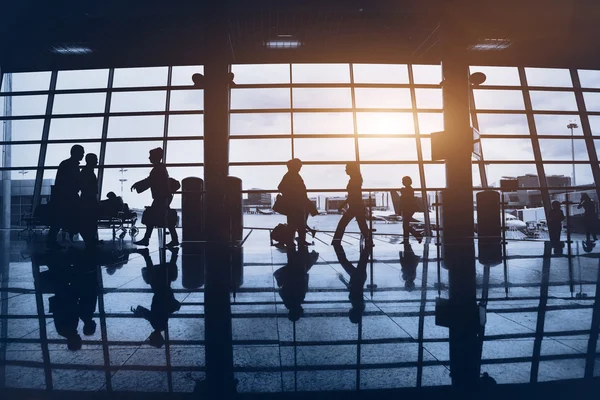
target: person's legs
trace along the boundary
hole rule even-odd
[[[134,244],[139,245],[148,246],[149,244],[149,240],[152,234],[154,227],[153,225],[147,225],[146,227],[146,231],[144,236],[141,240],[134,242]]]
[[[589,218],[588,218],[584,216],[584,226],[586,234],[586,240],[589,241],[590,241],[590,237],[592,232],[592,229]]]
[[[412,212],[406,212],[402,214],[403,224],[403,236],[404,241],[408,241],[409,239],[410,234],[412,234],[419,242],[420,243],[422,239],[422,235],[417,231],[410,225],[411,220],[414,213]]]
[[[372,233],[370,232],[367,224],[365,215],[360,213],[356,213],[355,217],[359,227],[361,233],[365,239],[365,240],[368,244],[373,242],[372,241]]]
[[[349,223],[354,217],[354,213],[349,209],[343,214],[338,223],[334,236],[333,240],[337,240],[337,241],[341,240],[344,234],[346,228]]]

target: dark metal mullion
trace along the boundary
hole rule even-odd
[[[110,68],[108,76],[107,87],[105,103],[105,115],[103,120],[103,124],[102,128],[99,159],[98,176],[98,193],[101,199],[103,181],[105,160],[106,156],[107,137],[109,122],[109,116],[112,97],[112,89],[114,78],[114,68]]]
[[[415,135],[417,155],[417,160],[420,178],[421,194],[424,206],[425,231],[427,235],[431,234],[428,196],[427,198],[426,181],[422,151],[420,129],[418,117],[416,97],[416,90],[414,84],[414,77],[412,68],[412,64],[408,66],[409,85],[410,89],[411,103],[413,110],[413,122],[415,130]]]
[[[290,81],[289,85],[290,113],[290,126],[291,148],[291,158],[293,159],[295,156],[294,133],[294,122],[293,99],[293,90],[292,86],[293,78],[292,65],[290,62],[289,67],[289,75]]]
[[[110,360],[110,355],[108,341],[106,317],[104,302],[104,296],[107,294],[104,288],[102,273],[102,269],[99,265],[97,268],[98,286],[97,290],[98,302],[98,310],[100,325],[103,355],[106,388],[108,392],[112,392],[112,378]]]
[[[356,100],[353,68],[353,63],[350,63],[349,66],[350,77],[351,87],[351,99],[352,113],[354,134],[355,154],[355,161],[360,164],[360,159],[359,144],[357,124]]]
[[[542,268],[542,273],[540,285],[540,298],[537,317],[534,344],[533,348],[532,361],[530,375],[530,383],[537,383],[542,343],[543,339],[547,304],[548,298],[550,273],[551,255],[551,246],[550,242],[544,242],[544,252]]]
[[[583,94],[581,90],[581,83],[576,69],[571,69],[570,71],[574,89],[574,91],[579,112],[582,131],[588,153],[589,160],[591,167],[595,185],[596,193],[600,200],[600,167],[598,157],[590,124]]]
[[[53,390],[53,384],[51,364],[48,345],[48,340],[46,326],[46,316],[45,312],[41,285],[40,266],[38,263],[32,261],[32,273],[34,280],[34,284],[37,313],[38,314],[39,332],[41,350],[44,368],[46,388],[47,392]]]
[[[162,145],[163,149],[163,162],[166,163],[167,161],[167,155],[168,133],[170,110],[170,106],[172,78],[172,66],[168,67],[167,85],[165,107],[164,127],[163,136],[163,141]]]
[[[44,142],[48,141],[54,97],[54,90],[56,89],[57,77],[58,73],[56,70],[51,72],[50,87],[50,93],[48,94],[46,112],[44,118],[44,122],[39,155],[34,188],[32,210],[32,214],[35,210],[35,209],[40,201],[44,170],[44,166],[47,149],[47,143]]]
[[[424,326],[425,312],[427,304],[427,294],[428,270],[429,248],[429,241],[426,241],[424,245],[423,256],[422,280],[421,287],[421,295],[418,326],[418,355],[417,378],[417,387],[422,387],[423,363],[424,348],[423,344],[424,334]]]
[[[537,135],[537,130],[533,114],[533,110],[526,76],[524,67],[519,66],[518,71],[521,82],[523,95],[526,111],[526,115],[529,127],[535,163],[540,185],[540,191],[542,195],[542,200],[546,215],[549,215],[550,207],[550,201],[549,192],[547,188],[547,182],[541,155],[541,152]]]
[[[485,169],[485,162],[483,152],[483,147],[480,140],[480,145],[481,159],[477,162],[480,174],[481,186],[486,189],[488,188],[487,173]],[[469,94],[470,112],[471,116],[472,126],[479,131],[478,119],[477,114],[475,107],[473,86],[469,85]],[[529,138],[529,136],[526,137]]]

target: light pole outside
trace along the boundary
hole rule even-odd
[[[574,160],[575,162],[574,151],[574,132],[573,130],[579,126],[573,121],[569,121],[571,122],[567,125],[568,130],[569,128],[571,132],[572,162],[573,162],[572,167],[572,186],[576,186],[576,180],[575,165]]]
[[[128,179],[124,177],[124,173],[128,170],[124,168],[120,168],[119,170],[121,173],[121,178],[119,179],[121,187],[121,198],[123,198],[124,193],[123,189],[123,185],[127,180]]]

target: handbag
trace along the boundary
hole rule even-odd
[[[287,215],[288,211],[288,208],[284,197],[280,194],[276,195],[276,199],[272,208],[275,212],[285,215]]]

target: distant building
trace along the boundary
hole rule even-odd
[[[542,195],[540,189],[517,189],[515,192],[504,192],[504,200],[507,208],[541,207],[543,206]],[[525,174],[525,175],[514,177],[502,177],[503,180],[517,180],[517,188],[531,188],[540,187],[539,177],[535,174]],[[569,176],[559,175],[546,175],[547,187],[567,187],[571,186],[571,179]],[[560,190],[556,189],[554,190],[549,190],[549,194],[560,193]]]
[[[338,213],[338,209],[340,206],[346,199],[346,197],[335,196],[333,197],[325,197],[325,211],[328,213]],[[371,207],[375,208],[377,203],[376,198],[372,196],[369,200],[369,195],[363,195],[363,202],[366,207]]]
[[[22,215],[33,213],[33,203],[35,180],[33,179],[28,179],[26,180],[11,180],[11,209],[10,216],[11,226],[22,226],[26,225],[21,222]],[[50,198],[50,191],[54,181],[53,179],[44,179],[42,183],[40,203],[44,204],[48,202]],[[1,205],[4,194],[2,185],[0,185],[0,203]]]
[[[260,209],[265,209],[263,210],[271,209],[272,205],[272,201],[271,194],[269,193],[262,192],[262,189],[252,188],[248,194],[248,198],[243,200],[243,212],[255,213]],[[252,192],[253,189],[257,192]]]

